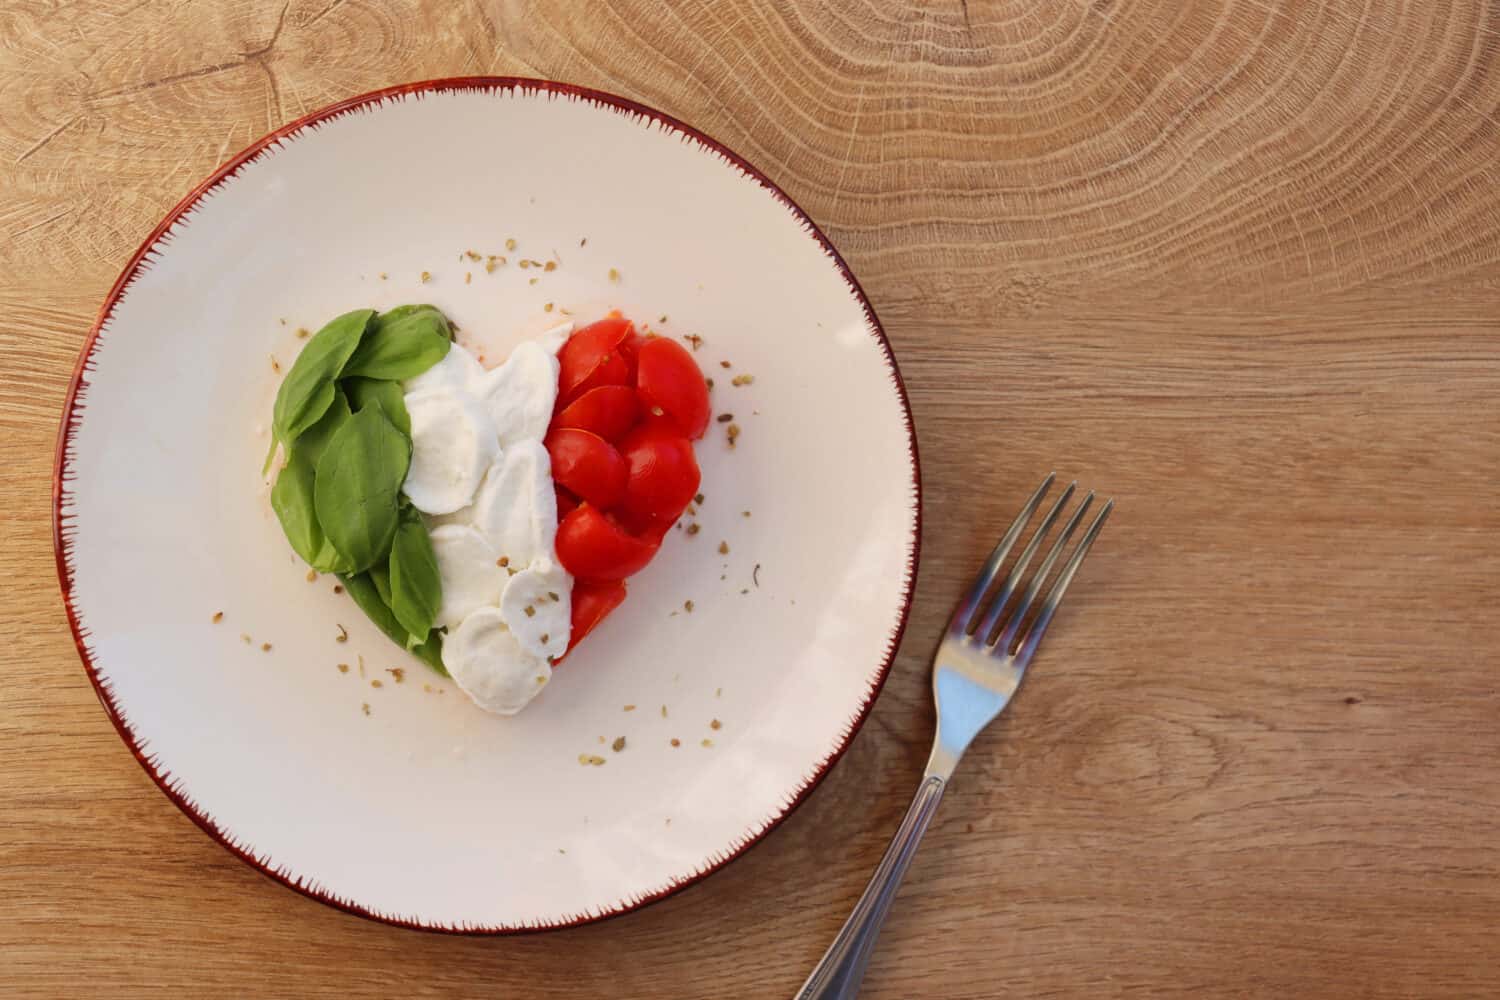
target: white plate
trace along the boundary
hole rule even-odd
[[[60,433],[56,496],[58,558],[64,596],[84,664],[121,735],[173,802],[240,857],[297,890],[347,910],[407,926],[502,933],[575,924],[633,909],[695,881],[743,852],[797,806],[845,749],[881,689],[906,619],[918,552],[920,498],[915,439],[899,373],[877,319],[845,264],[813,224],[773,183],[728,150],[675,120],[623,99],[556,83],[469,78],[396,87],[315,112],[248,148],[179,204],[139,250],[112,291],[81,356]],[[310,584],[281,535],[259,473],[277,375],[300,345],[295,333],[351,308],[431,300],[494,353],[568,309],[586,320],[615,305],[667,335],[701,334],[700,365],[718,382],[712,400],[744,430],[733,451],[719,422],[699,446],[705,496],[696,537],[674,531],[621,608],[561,666],[548,690],[518,718],[492,718],[381,637],[328,578]],[[509,258],[493,272],[459,255],[466,249]],[[555,271],[519,268],[520,259],[561,259]]]

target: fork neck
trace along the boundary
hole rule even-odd
[[[934,741],[932,749],[923,774],[924,779],[936,777],[946,784],[951,777],[963,752],[963,747],[955,748],[947,744],[943,738],[942,729],[939,725]]]

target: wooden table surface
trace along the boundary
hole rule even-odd
[[[964,763],[885,931],[866,997],[1124,996],[1419,997],[1500,995],[1500,320],[1500,9],[1480,0],[1378,5],[1264,0],[946,0],[942,3],[360,0],[8,0],[0,10],[0,570],[5,648],[0,705],[0,993],[12,997],[178,995],[788,997],[842,922],[904,810],[925,756],[932,723],[924,666],[950,602],[1024,492],[1049,468],[1113,493],[1120,506],[1078,581],[1025,690]],[[614,90],[692,122],[761,166],[819,222],[853,265],[889,331],[911,392],[925,473],[926,514],[917,602],[900,658],[872,717],[828,781],[779,831],[719,875],[646,911],[574,931],[498,941],[421,935],[347,917],[270,883],[211,842],[160,795],[114,734],[77,661],[58,597],[48,516],[55,427],[78,349],[113,278],[157,219],[215,165],[266,131],[333,100],[404,80],[486,72],[547,77]]]

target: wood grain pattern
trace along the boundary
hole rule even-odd
[[[1013,710],[972,752],[917,860],[867,981],[868,997],[1122,996],[1462,997],[1500,993],[1494,959],[1500,916],[1500,510],[1500,184],[1500,9],[1482,0],[1390,5],[1262,0],[1090,0],[660,4],[636,0],[225,0],[221,3],[10,1],[0,11],[0,506],[5,682],[0,685],[0,991],[9,996],[289,995],[767,997],[790,995],[843,919],[906,805],[931,733],[924,665],[950,601],[1025,490],[1049,467],[1112,491],[1120,504]],[[78,667],[56,593],[48,518],[54,429],[76,352],[113,277],[163,212],[229,154],[275,126],[328,101],[403,80],[471,73],[535,74],[617,91],[695,123],[766,170],[821,223],[851,262],[886,324],[912,392],[929,502],[916,609],[898,665],[869,723],[827,783],[770,840],[706,883],[638,914],[580,930],[508,941],[453,939],[402,932],[341,915],[269,883],[221,851],[166,802],[120,745]]]

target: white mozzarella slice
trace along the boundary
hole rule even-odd
[[[565,321],[546,330],[536,338],[536,342],[550,354],[556,355],[573,331],[575,324],[571,321]]]
[[[539,441],[526,441],[506,450],[501,460],[492,466],[474,502],[474,524],[485,535],[511,568],[522,569],[543,558],[551,560],[557,525],[556,496],[552,484],[549,454]]]
[[[527,341],[518,346],[504,364],[489,373],[482,395],[499,435],[501,446],[505,448],[524,440],[541,440],[546,434],[556,398],[559,374],[559,361],[536,341]]]
[[[453,512],[439,515],[424,514],[423,519],[430,532],[438,527],[446,525],[455,525],[472,527],[474,520],[474,506],[471,504]]]
[[[531,655],[518,644],[516,636],[504,625],[499,608],[485,607],[473,612],[446,638],[443,648],[443,661],[453,679],[464,692],[484,710],[506,715],[515,714],[537,696],[551,678],[551,667],[545,659]]]
[[[486,408],[472,397],[455,391],[434,391],[405,396],[405,401],[411,421],[412,456],[403,491],[418,510],[430,514],[452,513],[468,505],[491,463],[499,456],[500,446],[494,425]]]
[[[402,383],[405,393],[409,395],[428,392],[449,391],[478,395],[487,373],[473,354],[454,343],[444,358],[421,374]]]
[[[437,625],[451,627],[460,623],[478,608],[496,605],[509,575],[498,564],[498,555],[487,539],[472,527],[457,525],[444,525],[431,530],[430,537],[438,567],[442,590],[441,605],[435,620]]]
[[[502,619],[511,631],[522,649],[537,657],[560,657],[567,651],[570,628],[572,577],[552,560],[543,559],[508,579],[501,597],[500,608]]]

